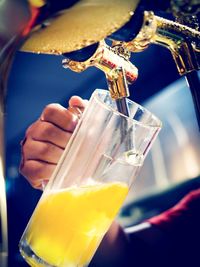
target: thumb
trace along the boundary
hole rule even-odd
[[[83,111],[87,105],[88,101],[89,100],[85,100],[78,96],[72,96],[69,101],[69,107],[75,107],[79,108]]]

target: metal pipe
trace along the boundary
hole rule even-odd
[[[128,109],[127,100],[126,98],[120,98],[122,99],[117,99],[116,102],[117,107],[118,111],[128,117],[130,116],[129,107]]]
[[[193,100],[194,106],[195,111],[199,128],[200,130],[200,83],[197,70],[192,72],[188,73],[187,73],[185,77],[190,89]]]

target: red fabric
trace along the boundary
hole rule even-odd
[[[156,226],[165,231],[171,232],[176,231],[180,232],[179,231],[185,227],[190,227],[197,226],[200,220],[200,189],[199,189],[192,191],[188,194],[176,205],[163,213],[148,220],[152,225]],[[196,229],[190,229],[190,231],[194,231]]]

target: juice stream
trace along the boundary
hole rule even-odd
[[[33,215],[26,234],[26,241],[37,256],[52,266],[66,267],[74,267],[87,265],[90,261],[103,237],[103,236],[108,229],[123,202],[128,192],[128,188],[125,183],[117,182],[111,182],[113,183],[100,184],[96,184],[79,187],[73,187],[59,191],[55,191],[43,196],[37,207]],[[33,266],[38,266],[40,265],[31,264],[32,260],[27,258],[27,261]]]

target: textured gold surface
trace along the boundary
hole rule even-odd
[[[81,72],[89,67],[94,66],[98,68],[104,72],[106,76],[108,83],[110,92],[113,99],[118,99],[129,96],[129,92],[127,83],[132,83],[136,80],[138,75],[138,71],[136,67],[132,64],[126,54],[126,50],[121,45],[122,49],[114,47],[110,47],[106,45],[104,41],[100,41],[97,49],[93,55],[87,60],[83,62],[74,61],[69,59],[63,59],[63,68],[69,68],[76,72]]]
[[[200,43],[200,32],[189,27],[178,23],[161,18],[156,16],[157,24],[157,30],[152,41],[157,44],[161,45],[167,48],[171,51],[173,58],[175,62],[180,75],[184,75],[194,70],[200,69],[200,49],[199,51]]]
[[[101,40],[123,26],[130,18],[138,4],[139,0],[112,0],[108,1],[104,0],[82,0],[72,7],[61,12],[55,17],[45,23],[46,27],[37,26],[33,31],[28,39],[24,44],[22,48],[23,51],[31,51],[37,53],[60,54],[77,50]]]
[[[156,32],[157,26],[157,22],[153,12],[151,11],[145,11],[144,14],[143,24],[141,29],[137,36],[132,41],[125,43],[126,48],[132,52],[140,52],[144,50],[148,47],[152,40]]]

